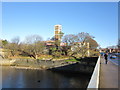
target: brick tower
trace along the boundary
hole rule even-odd
[[[61,32],[62,28],[62,25],[55,25],[54,27],[55,31],[54,32],[55,40],[61,40],[61,38],[63,33]]]

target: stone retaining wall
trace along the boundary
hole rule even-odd
[[[98,57],[90,57],[92,58],[87,58],[80,61],[80,62],[68,64],[69,65],[62,65],[58,67],[55,67],[49,69],[55,71],[68,72],[81,73],[85,73],[89,74],[87,73],[92,74],[96,64]]]
[[[37,68],[43,69],[47,69],[57,71],[64,71],[79,72],[84,72],[89,73],[93,72],[95,64],[96,64],[97,57],[92,58],[94,57],[90,58],[92,59],[89,58],[88,60],[88,58],[84,59],[79,62],[66,62],[66,60],[58,60],[54,61],[50,60],[42,60],[36,59],[38,60],[32,59],[21,59],[7,60],[3,59],[2,61],[2,65],[7,65],[21,67]]]

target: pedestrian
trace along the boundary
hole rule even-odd
[[[106,65],[108,61],[108,53],[105,53],[104,55],[105,61]]]

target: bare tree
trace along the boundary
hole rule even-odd
[[[67,34],[69,35],[65,35],[63,38],[63,42],[65,42],[67,46],[69,46],[73,45],[74,41],[75,43],[77,39],[76,35],[72,34]]]
[[[45,45],[43,40],[42,42],[42,37],[38,35],[32,35],[27,37],[26,38],[25,43],[23,49],[24,47],[23,52],[27,54],[29,54],[27,55],[36,59],[39,57],[37,56],[43,53],[44,53]]]
[[[75,58],[86,57],[87,56],[89,52],[87,51],[90,49],[90,45],[92,49],[93,45],[95,47],[97,47],[97,44],[95,40],[93,40],[94,37],[90,35],[88,34],[90,33],[86,33],[82,32],[83,33],[79,33],[75,35],[72,34],[66,35],[63,37],[63,42],[67,43],[66,44],[66,47],[71,47],[66,49],[68,55],[74,57]]]
[[[17,36],[11,39],[11,43],[19,44],[20,42],[20,38]]]
[[[97,49],[98,45],[99,46],[97,42],[92,38],[90,38],[86,41],[89,42],[89,48],[92,49]]]
[[[12,37],[11,42],[7,42],[7,43],[4,48],[7,49],[8,52],[6,52],[11,54],[9,55],[16,56],[14,55],[19,55],[19,50],[18,52],[19,48],[19,44],[20,40],[18,36],[13,38]]]
[[[34,35],[30,35],[26,37],[24,42],[27,44],[31,44],[35,43],[39,41],[42,41],[43,40],[42,37],[36,34]]]
[[[64,42],[66,46],[61,48],[63,49],[62,50],[65,54],[66,55],[72,55],[70,53],[71,51],[72,53],[71,48],[76,40],[76,36],[73,34],[67,34],[69,35],[65,35],[63,38],[63,42]]]

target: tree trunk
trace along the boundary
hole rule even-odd
[[[35,59],[39,58],[37,57],[39,56],[35,55]]]
[[[14,53],[13,55],[14,51],[11,51],[12,56],[14,56]]]

